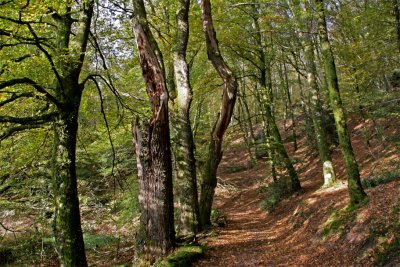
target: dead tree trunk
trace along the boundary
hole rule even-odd
[[[138,253],[153,261],[158,256],[168,253],[174,246],[175,240],[173,209],[172,169],[169,128],[168,105],[168,94],[166,86],[165,73],[162,56],[157,44],[151,32],[148,24],[143,0],[134,0],[133,4],[134,18],[134,32],[143,76],[147,86],[147,91],[150,101],[152,116],[149,122],[141,124],[138,118],[133,129],[135,140],[138,174],[140,181],[139,202],[141,214],[140,221],[140,227],[137,240],[140,251]]]

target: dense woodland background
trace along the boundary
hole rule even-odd
[[[165,264],[159,260],[174,251],[173,256],[185,258],[195,253],[205,254],[196,266],[329,266],[338,265],[395,266],[400,263],[400,200],[399,196],[400,158],[400,3],[396,0],[307,0],[207,1],[169,0],[97,1],[93,0],[63,1],[1,0],[0,5],[0,266],[101,266]]]

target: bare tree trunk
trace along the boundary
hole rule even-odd
[[[193,138],[193,133],[191,128],[190,115],[190,110],[192,99],[192,90],[189,77],[189,67],[186,60],[186,53],[189,34],[189,22],[188,17],[190,4],[190,0],[180,0],[177,15],[177,42],[174,54],[174,68],[176,80],[177,91],[177,95],[174,112],[176,123],[174,123],[177,134],[176,138],[177,143],[175,160],[177,164],[178,172],[177,170],[176,190],[180,211],[180,222],[179,229],[184,235],[197,233],[201,228],[197,187],[196,164],[194,153],[195,146]]]
[[[168,94],[166,85],[164,65],[161,53],[148,25],[145,8],[143,0],[133,0],[133,6],[134,16],[133,20],[134,24],[133,28],[137,45],[142,72],[146,83],[152,111],[152,117],[149,123],[140,124],[138,118],[132,132],[135,137],[137,165],[140,182],[139,201],[141,214],[140,221],[140,227],[137,240],[139,249],[138,253],[151,260],[172,250],[175,243],[175,236],[173,210],[172,166],[171,159],[168,109]]]
[[[361,203],[366,199],[366,194],[363,189],[361,184],[359,171],[357,162],[356,161],[347,127],[346,118],[340,94],[338,81],[335,63],[328,35],[325,16],[324,0],[317,0],[318,19],[319,29],[319,35],[321,46],[321,48],[327,81],[331,106],[333,110],[335,122],[339,138],[339,143],[341,147],[348,176],[348,187],[350,198],[350,204],[353,205]]]
[[[201,221],[203,226],[207,226],[211,224],[210,219],[211,211],[215,189],[217,183],[217,179],[216,175],[218,166],[222,157],[221,147],[224,134],[229,124],[234,108],[238,86],[236,78],[234,74],[221,55],[216,37],[216,33],[213,24],[210,0],[202,0],[201,2],[203,29],[205,33],[208,57],[224,83],[224,88],[222,98],[221,109],[211,134],[211,138],[208,155],[201,187],[200,210]]]

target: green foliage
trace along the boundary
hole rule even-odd
[[[391,211],[391,215],[394,217],[394,221],[388,225],[382,224],[380,228],[377,232],[376,229],[371,229],[372,234],[371,239],[376,239],[379,245],[374,249],[373,254],[374,259],[377,266],[385,266],[389,263],[394,259],[399,259],[400,243],[400,196]]]
[[[121,193],[121,196],[117,199],[116,203],[116,207],[118,211],[118,224],[122,225],[123,224],[131,223],[139,214],[139,205],[138,200],[139,186],[138,179],[136,175],[132,175],[128,177],[127,176],[126,181],[129,187]]]
[[[351,225],[354,221],[356,217],[357,213],[357,209],[367,203],[365,202],[364,202],[356,206],[354,205],[349,205],[344,208],[337,210],[333,210],[329,217],[325,222],[324,224],[324,228],[322,230],[322,234],[326,236],[334,233],[338,233],[343,234],[349,225]]]
[[[192,266],[192,263],[204,256],[204,250],[202,246],[196,245],[192,245],[190,246],[186,246],[180,247],[177,249],[170,255],[164,259],[160,262],[155,264],[155,266],[160,267],[188,267]]]
[[[278,204],[284,197],[288,196],[291,192],[291,185],[290,180],[286,177],[284,177],[276,181],[274,181],[267,185],[262,187],[259,192],[264,196],[263,199],[260,204],[262,209],[266,210],[268,212],[272,212]]]
[[[226,217],[222,211],[218,209],[212,209],[211,214],[211,218],[210,218],[212,225],[219,226],[219,227],[223,227],[225,226],[227,222]]]
[[[362,180],[362,184],[363,188],[372,188],[382,184],[384,184],[400,179],[400,169],[395,169],[397,170],[386,170],[382,171],[379,175]]]
[[[26,237],[18,237],[15,239],[2,241],[2,244],[0,248],[0,266],[29,266],[40,265],[44,262],[54,261],[57,257],[52,243],[45,241],[47,240],[42,239],[40,235],[36,233],[31,233],[31,235],[26,235]]]

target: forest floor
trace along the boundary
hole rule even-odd
[[[338,184],[325,189],[321,187],[323,182],[320,164],[316,153],[305,144],[306,138],[301,138],[298,151],[293,151],[293,143],[286,143],[289,153],[294,158],[303,188],[300,192],[283,199],[271,213],[260,209],[260,204],[265,196],[260,191],[261,186],[269,182],[268,170],[263,160],[259,160],[255,168],[246,168],[250,158],[240,140],[233,141],[224,154],[218,176],[218,184],[214,204],[214,208],[220,211],[226,219],[225,227],[215,227],[213,234],[200,241],[206,246],[205,258],[197,262],[194,266],[225,266],[373,266],[377,265],[392,266],[400,266],[399,240],[400,234],[400,203],[399,196],[400,180],[398,179],[366,190],[369,202],[354,210],[346,209],[349,199],[347,191],[346,176],[339,149],[334,150],[333,160],[337,175],[340,180]],[[399,146],[387,141],[391,138],[398,138],[400,134],[398,124],[388,122],[382,126],[387,140],[381,140],[381,134],[375,134],[368,147],[362,134],[367,129],[373,131],[372,122],[361,123],[362,119],[353,119],[350,124],[353,145],[363,178],[381,177],[393,173],[399,178]]]
[[[224,227],[215,227],[199,240],[205,247],[205,257],[194,264],[198,267],[293,266],[400,266],[400,201],[399,197],[400,179],[400,121],[395,118],[364,121],[354,117],[349,124],[353,145],[363,180],[375,183],[366,190],[370,202],[356,209],[345,210],[348,200],[346,176],[338,147],[333,154],[333,162],[340,182],[329,188],[323,189],[321,168],[316,151],[308,146],[305,137],[299,138],[297,151],[293,151],[293,143],[289,141],[291,132],[281,129],[289,154],[296,163],[295,167],[299,174],[303,189],[298,193],[286,196],[278,203],[273,211],[268,212],[260,208],[267,195],[262,189],[271,182],[270,172],[263,158],[253,167],[249,167],[249,156],[243,141],[234,129],[225,141],[226,147],[219,171],[214,207],[227,219]],[[53,246],[54,240],[51,233],[51,213],[47,214],[52,202],[38,193],[21,199],[20,191],[26,187],[19,186],[15,194],[0,194],[0,262],[0,266],[59,266]],[[135,223],[119,223],[120,214],[126,211],[115,204],[118,197],[113,192],[112,179],[105,179],[108,183],[92,182],[83,180],[80,187],[81,210],[86,251],[90,266],[131,266],[134,256]],[[129,206],[134,198],[128,194],[120,203]],[[281,170],[279,174],[282,178],[286,174]],[[369,137],[364,133],[373,133]],[[32,198],[38,199],[32,204]]]

